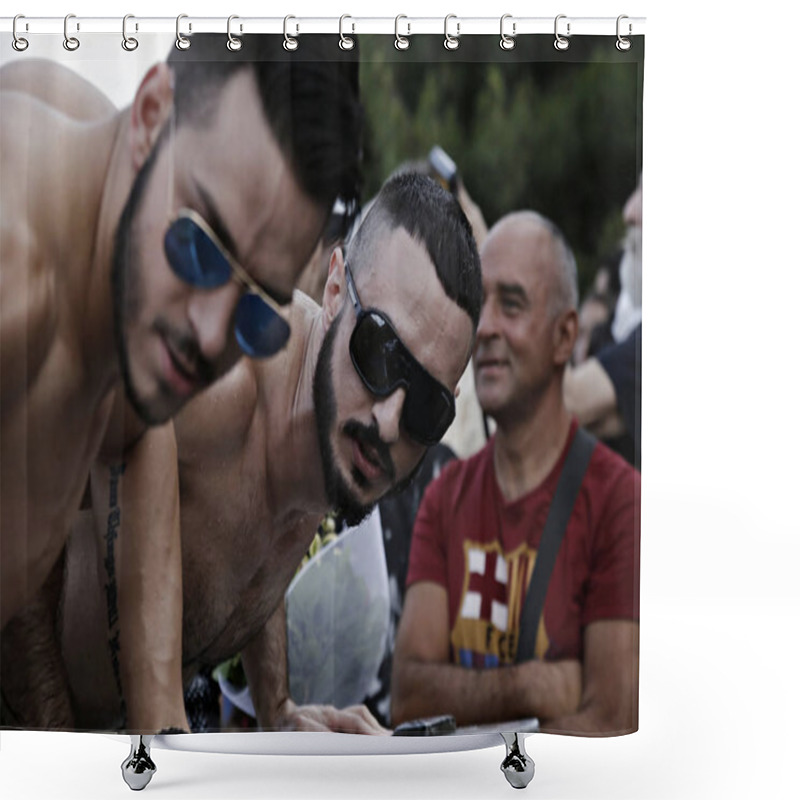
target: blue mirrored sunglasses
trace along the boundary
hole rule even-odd
[[[165,233],[164,247],[168,262],[176,275],[190,285],[203,289],[217,289],[233,278],[245,287],[246,291],[240,298],[235,313],[235,332],[238,344],[245,355],[255,358],[262,358],[274,355],[284,347],[290,336],[290,326],[280,313],[278,304],[238,265],[203,218],[191,209],[181,209]]]

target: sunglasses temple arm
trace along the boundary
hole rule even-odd
[[[175,111],[174,104],[169,119],[170,133],[169,140],[166,144],[168,149],[167,156],[167,218],[171,219],[175,212],[174,205],[175,161],[174,153],[175,149],[173,145],[175,132]]]
[[[361,304],[355,289],[355,286],[349,266],[345,260],[344,270],[345,268],[345,282],[349,296],[356,312],[357,316],[359,316],[361,312]]]

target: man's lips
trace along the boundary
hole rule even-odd
[[[197,390],[201,384],[198,374],[188,368],[172,350],[166,340],[162,339],[162,343],[165,355],[165,374],[168,381],[178,396],[187,396]]]
[[[356,438],[353,438],[353,458],[355,466],[364,476],[370,482],[376,482],[387,473],[381,464],[377,453],[370,445],[363,442]]]
[[[476,371],[496,369],[507,366],[508,362],[504,359],[487,357],[476,359],[475,366]]]

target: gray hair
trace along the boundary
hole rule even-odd
[[[574,254],[561,230],[549,219],[541,217],[541,221],[552,235],[558,257],[557,270],[557,282],[555,288],[548,301],[548,312],[552,318],[565,311],[572,309],[577,309],[579,300],[578,275],[576,260]]]

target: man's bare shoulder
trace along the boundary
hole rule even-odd
[[[180,463],[185,464],[204,461],[210,457],[219,458],[240,451],[250,432],[255,414],[257,401],[257,389],[253,364],[249,359],[241,358],[232,369],[189,402],[174,419]]]
[[[297,411],[297,393],[304,378],[313,373],[316,362],[316,351],[313,346],[313,338],[312,333],[315,320],[319,317],[320,308],[312,299],[300,291],[295,290],[292,296],[292,302],[283,312],[289,324],[291,332],[286,348],[275,356],[254,362],[254,368],[258,383],[261,409],[273,416],[291,415]]]
[[[310,322],[320,310],[320,306],[309,296],[299,290],[295,290],[292,296],[291,314],[291,318],[298,317],[298,321],[302,319],[306,320]]]
[[[115,106],[99,89],[70,69],[56,62],[40,59],[14,62],[0,69],[0,92],[20,94],[76,121],[95,121],[107,118],[115,113]]]
[[[279,395],[286,395],[287,400],[292,396],[300,374],[308,357],[312,325],[320,310],[319,306],[309,297],[300,291],[295,289],[292,296],[292,303],[282,310],[290,327],[291,333],[286,348],[275,356],[253,362],[262,397],[273,403],[279,402]]]
[[[51,264],[44,254],[45,250],[32,220],[27,216],[28,196],[32,193],[26,173],[28,146],[22,139],[21,132],[12,130],[14,123],[8,120],[12,115],[4,112],[16,109],[20,103],[3,97],[0,119],[0,265],[0,339],[3,343],[0,371],[3,375],[2,396],[5,404],[34,377],[44,360],[56,331],[57,317],[56,276]],[[13,375],[25,376],[24,382],[8,378]]]
[[[67,141],[72,141],[79,127],[75,121],[33,95],[14,90],[6,90],[2,82],[0,86],[0,204],[3,223],[16,217],[31,217],[30,210],[40,199],[45,201],[51,192],[54,179],[58,179],[64,167],[63,159]]]
[[[0,281],[0,335],[2,342],[3,401],[7,402],[35,378],[49,351],[57,330],[62,291],[60,280],[65,274],[63,259],[53,255],[60,253],[57,228],[54,224],[52,187],[63,171],[63,150],[77,124],[32,96],[16,90],[1,90],[0,95]],[[13,375],[24,376],[24,380],[4,379]],[[2,69],[4,87],[7,68]],[[17,80],[12,73],[12,86]]]

